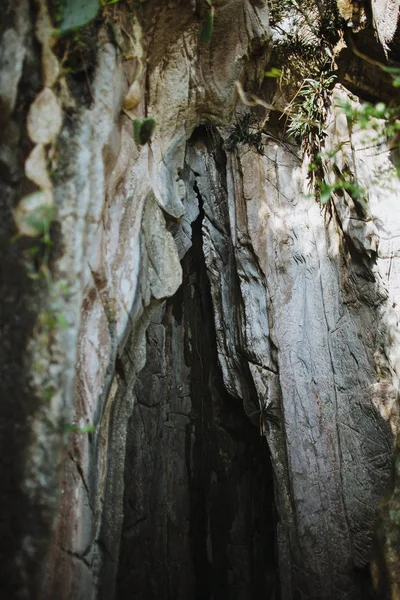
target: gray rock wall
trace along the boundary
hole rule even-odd
[[[263,157],[247,145],[226,156],[218,132],[203,129],[187,148],[189,203],[202,205],[202,246],[212,300],[219,369],[231,400],[240,400],[248,417],[267,439],[275,475],[276,539],[266,537],[266,543],[277,544],[282,597],[325,598],[371,598],[368,571],[376,507],[389,478],[397,420],[397,334],[395,316],[397,286],[390,287],[385,276],[388,257],[383,249],[389,228],[397,228],[395,216],[388,221],[388,205],[397,213],[395,201],[399,186],[387,153],[371,152],[368,132],[348,132],[343,116],[332,110],[330,118],[331,147],[345,143],[337,161],[358,173],[360,184],[368,190],[369,205],[359,206],[347,193],[333,198],[330,210],[322,210],[308,192],[304,168],[291,148],[266,137]],[[159,399],[160,432],[169,421],[170,402],[155,384],[160,370],[167,386],[172,384],[175,398],[184,393],[186,412],[185,427],[190,429],[187,412],[195,400],[195,392],[184,385],[192,370],[191,347],[202,334],[185,325],[183,337],[191,341],[182,367],[169,373],[149,361],[137,386],[138,412],[142,396]],[[135,588],[135,556],[142,557],[140,536],[129,529],[138,513],[153,514],[141,505],[154,499],[151,486],[137,484],[137,458],[126,460],[125,526],[129,532],[120,570],[132,568],[132,576],[122,575],[122,598]],[[143,432],[151,430],[152,447],[166,462],[163,475],[179,462],[163,450],[152,425],[146,419],[138,429],[133,416],[129,438],[143,460]],[[163,492],[167,498],[190,497],[189,466],[181,462],[184,476],[177,487]],[[157,358],[164,344],[164,362],[178,348],[172,342],[172,350],[150,332],[147,347]],[[205,323],[202,310],[193,311],[190,298],[178,294],[179,310],[193,312]],[[376,174],[385,171],[388,177],[383,198]],[[196,557],[189,543],[189,553],[184,552],[190,570]],[[183,286],[193,285],[193,273],[184,273]],[[343,100],[347,93],[339,86],[333,96]],[[187,596],[195,585],[192,580],[182,587]],[[202,395],[214,407],[215,398],[208,391]],[[169,540],[168,523],[160,528]],[[168,563],[171,550],[169,545],[163,560]],[[202,353],[195,350],[203,372]],[[145,540],[153,539],[144,524]],[[273,407],[273,418],[268,418],[267,407]],[[157,552],[158,541],[146,552]],[[146,582],[141,594],[150,593]],[[193,294],[203,293],[195,286]]]
[[[193,225],[193,245],[183,260],[183,282],[181,290],[155,314],[147,331],[147,361],[135,387],[135,404],[129,426],[125,467],[124,518],[121,541],[117,598],[193,598],[197,597],[256,598],[271,597],[279,589],[275,557],[272,472],[267,447],[256,428],[247,420],[240,400],[229,395],[224,387],[217,357],[213,311],[202,246],[202,224],[203,210]],[[248,391],[256,408],[255,389]]]
[[[377,204],[374,172],[389,168],[388,155],[375,154],[373,162],[362,149],[369,146],[364,134],[355,132],[350,143],[356,152],[343,153],[342,162],[357,161],[351,165],[369,191],[369,208],[364,217],[357,216],[353,200],[348,196],[334,198],[331,211],[324,212],[306,191],[304,169],[291,149],[265,138],[264,157],[246,145],[225,162],[215,133],[189,147],[188,160],[196,179],[192,184],[203,206],[203,249],[213,302],[218,358],[226,389],[243,402],[246,414],[254,414],[254,387],[257,393],[259,408],[273,406],[281,424],[265,420],[261,427],[268,440],[276,476],[275,487],[279,517],[277,535],[282,596],[290,598],[297,593],[306,598],[366,597],[369,591],[362,573],[368,566],[375,509],[390,472],[397,417],[396,392],[396,331],[393,320],[396,290],[383,285],[381,271],[388,260],[377,253],[379,228],[385,237],[388,227],[385,204],[397,195],[398,183],[394,176]],[[338,131],[344,120],[332,113],[331,129]],[[392,347],[393,354],[384,356],[379,349]],[[343,209],[348,219],[338,217]],[[336,95],[345,93],[338,87]]]
[[[236,102],[235,79],[240,78],[256,81],[263,75],[260,53],[268,38],[268,12],[266,6],[233,0],[220,5],[213,43],[209,46],[198,45],[201,22],[187,2],[155,3],[142,21],[144,30],[123,13],[121,19],[134,45],[128,45],[133,58],[127,59],[108,38],[107,29],[101,29],[99,35],[103,42],[91,87],[94,102],[81,111],[73,127],[67,127],[61,132],[59,144],[70,161],[59,171],[60,185],[55,188],[58,214],[65,240],[64,253],[57,266],[70,285],[67,301],[69,355],[64,357],[67,365],[76,366],[74,385],[66,399],[67,420],[78,428],[93,424],[96,430],[90,435],[72,434],[62,464],[60,505],[46,568],[43,596],[51,598],[56,594],[66,598],[113,597],[116,579],[123,512],[123,477],[127,423],[134,404],[133,385],[146,360],[145,333],[154,308],[165,298],[172,296],[182,282],[180,260],[190,245],[190,225],[198,209],[188,201],[183,175],[186,140],[202,118],[229,120]],[[134,118],[151,114],[158,123],[151,145],[139,147],[133,142],[132,121],[120,112],[131,82],[139,84],[140,103],[130,115]],[[181,220],[176,243],[169,231]],[[231,25],[231,14],[238,14],[239,18]],[[167,25],[172,19],[174,23],[173,31]]]
[[[307,188],[307,164],[296,147],[264,133],[262,155],[244,143],[228,153],[225,143],[238,101],[235,82],[256,91],[263,77],[269,39],[268,8],[263,1],[231,0],[216,2],[215,28],[210,45],[198,43],[204,9],[179,0],[148,5],[140,24],[124,9],[115,9],[121,38],[114,41],[104,18],[87,30],[86,47],[95,47],[89,72],[80,65],[82,80],[64,74],[60,49],[53,45],[46,2],[7,4],[1,29],[0,122],[5,133],[0,155],[2,206],[2,341],[4,371],[1,438],[2,468],[1,535],[4,540],[2,587],[10,597],[84,600],[137,597],[264,597],[332,599],[368,597],[368,567],[375,508],[387,482],[398,421],[397,401],[399,369],[398,311],[400,289],[398,269],[399,187],[393,157],[380,133],[350,130],[343,115],[333,108],[338,99],[359,100],[337,85],[328,119],[327,150],[338,149],[335,168],[355,174],[367,194],[368,204],[338,192],[324,211]],[[19,201],[35,190],[54,206],[55,218],[49,233],[53,245],[47,251],[44,237],[15,239]],[[134,144],[131,119],[120,110],[133,83],[139,100],[130,117],[154,116],[158,126],[149,145]],[[373,6],[375,22],[385,21],[376,1]],[[325,162],[326,178],[330,182],[334,164]],[[388,44],[393,33],[381,30],[381,39]],[[45,123],[43,131],[33,131],[35,122]]]

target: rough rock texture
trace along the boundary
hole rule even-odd
[[[117,569],[122,518],[122,498],[126,429],[133,402],[132,386],[137,373],[145,363],[144,335],[154,306],[164,298],[172,296],[182,282],[179,260],[189,245],[184,241],[195,213],[185,212],[186,189],[182,176],[186,139],[204,114],[211,118],[229,118],[236,99],[234,81],[246,73],[246,78],[257,77],[257,58],[251,55],[264,45],[268,31],[267,8],[235,0],[220,5],[214,43],[209,47],[198,47],[199,24],[188,3],[158,4],[147,32],[148,59],[146,72],[141,75],[142,99],[135,115],[142,117],[145,111],[156,119],[157,127],[151,146],[137,147],[132,138],[132,122],[119,114],[128,85],[137,74],[139,61],[124,61],[113,44],[106,43],[99,54],[96,74],[91,86],[95,101],[90,109],[83,110],[76,127],[65,129],[60,137],[60,148],[75,147],[69,164],[61,171],[58,208],[64,237],[76,252],[67,252],[57,265],[67,278],[77,295],[72,306],[81,308],[78,340],[71,340],[71,363],[77,366],[74,400],[74,425],[81,427],[93,424],[96,431],[88,436],[74,434],[63,465],[61,503],[48,567],[44,594],[51,599],[56,593],[65,598],[112,597]],[[182,245],[175,246],[165,220],[179,220],[182,216]],[[182,12],[172,34],[165,22],[175,17],[177,9]],[[227,26],[232,11],[240,15],[233,28]],[[139,45],[141,33],[135,29],[136,40]]]
[[[193,225],[193,246],[183,261],[183,287],[165,307],[155,313],[147,333],[148,352],[146,366],[139,376],[135,391],[135,405],[129,426],[126,460],[124,502],[124,524],[122,532],[117,598],[138,598],[260,598],[271,597],[279,589],[275,559],[272,473],[267,448],[256,429],[247,419],[241,402],[226,391],[218,365],[212,303],[203,254],[201,228],[203,211]],[[253,389],[254,410],[256,400]]]
[[[398,418],[399,346],[397,318],[400,298],[398,181],[393,163],[396,159],[377,132],[350,131],[345,117],[332,107],[328,119],[327,150],[340,147],[335,163],[325,163],[327,182],[335,169],[353,175],[366,191],[369,203],[338,193],[323,211],[307,189],[307,163],[296,148],[266,133],[262,155],[244,143],[228,153],[225,143],[238,101],[235,80],[255,91],[263,76],[269,34],[267,5],[261,0],[216,0],[215,27],[210,45],[198,43],[205,8],[194,2],[150,2],[139,23],[114,7],[104,11],[118,24],[122,40],[112,40],[104,19],[86,34],[96,38],[96,62],[72,82],[58,75],[45,27],[48,17],[42,1],[32,6],[22,0],[6,6],[0,49],[0,122],[6,134],[0,157],[2,219],[2,328],[4,363],[1,444],[1,482],[2,591],[10,598],[54,599],[197,598],[368,599],[368,568],[375,510],[388,479]],[[11,240],[16,233],[11,211],[22,197],[49,183],[49,175],[31,178],[25,161],[35,149],[25,129],[31,106],[53,86],[57,94],[57,132],[61,104],[64,120],[59,139],[30,137],[46,145],[46,164],[52,165],[51,186],[56,215],[50,233],[54,246],[47,252],[45,240]],[[139,147],[133,142],[132,121],[120,111],[132,82],[140,85],[141,99],[131,118],[153,115],[158,125],[151,143]],[[374,23],[384,46],[393,36],[382,8],[384,3],[374,3]],[[344,87],[336,86],[332,98],[359,102]]]
[[[189,148],[188,160],[195,177],[194,186],[203,208],[203,249],[214,308],[218,355],[226,390],[242,401],[247,415],[254,413],[254,386],[260,407],[273,405],[281,416],[281,424],[264,423],[276,478],[276,499],[279,513],[277,537],[282,597],[327,598],[368,597],[367,579],[360,575],[368,564],[375,509],[389,474],[393,447],[389,419],[396,427],[396,385],[398,369],[398,336],[393,306],[398,304],[398,286],[383,285],[389,261],[396,262],[395,253],[386,248],[388,237],[396,236],[397,219],[387,217],[398,210],[394,203],[399,186],[387,153],[375,150],[371,162],[371,147],[363,132],[353,132],[351,139],[342,115],[331,115],[331,143],[345,142],[339,167],[349,166],[369,192],[369,208],[356,206],[350,197],[335,198],[330,215],[323,213],[305,188],[304,170],[291,149],[266,138],[263,157],[246,145],[225,160],[217,135],[210,134]],[[378,193],[376,173],[387,170],[388,181],[384,198]],[[340,98],[346,92],[338,88],[334,96]],[[382,252],[376,256],[380,232]]]
[[[372,0],[371,4],[373,19],[373,23],[380,41],[385,51],[388,51],[388,45],[392,41],[396,31],[398,22],[400,3],[396,0]]]
[[[297,543],[289,543],[291,558],[297,568],[293,575],[293,585],[305,598],[364,597],[355,581],[353,569],[367,565],[374,510],[387,476],[392,450],[390,429],[378,411],[390,412],[396,397],[389,366],[379,349],[387,346],[387,335],[393,335],[391,312],[384,310],[387,292],[380,284],[379,272],[367,258],[375,249],[371,221],[354,214],[354,230],[345,232],[345,239],[335,218],[324,216],[314,201],[302,193],[303,177],[294,157],[286,148],[271,142],[266,145],[266,158],[260,159],[248,150],[239,157],[241,169],[234,168],[234,173],[243,172],[242,192],[236,188],[234,205],[238,246],[251,244],[266,284],[266,315],[279,377],[279,386],[274,386],[265,349],[261,361],[255,362],[260,400],[278,404],[280,387],[285,436],[274,433],[273,438],[278,448],[285,444],[287,457],[286,478],[280,478],[281,494],[291,496],[291,511],[280,518],[288,529],[286,535]],[[244,303],[262,305],[253,289],[244,295]],[[382,255],[381,268],[386,269],[387,259]],[[397,304],[396,289],[392,289],[393,303]],[[366,160],[361,152],[355,158],[361,162]],[[368,490],[370,502],[359,490]],[[383,371],[377,384],[377,368]],[[352,225],[351,207],[347,217]],[[388,226],[381,217],[382,230]],[[281,564],[281,579],[285,580],[283,568]],[[271,443],[272,459],[276,452]]]

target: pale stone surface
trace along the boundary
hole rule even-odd
[[[54,530],[41,598],[112,599],[115,593],[121,535],[128,553],[135,548],[135,535],[147,543],[146,496],[154,487],[155,545],[168,544],[174,590],[193,590],[194,573],[190,527],[202,465],[207,464],[207,487],[211,498],[200,523],[202,565],[223,563],[224,589],[237,590],[237,598],[250,598],[251,550],[248,533],[255,530],[252,510],[262,521],[261,505],[270,492],[256,482],[273,477],[262,434],[266,436],[271,455],[277,515],[267,525],[276,529],[282,598],[288,600],[298,595],[318,599],[364,598],[354,571],[367,566],[375,506],[386,482],[396,427],[399,367],[398,308],[400,302],[398,184],[386,147],[369,148],[359,131],[349,132],[343,115],[330,113],[328,147],[344,142],[337,167],[355,174],[368,192],[369,203],[355,202],[348,194],[336,195],[326,213],[307,192],[307,165],[300,162],[297,149],[266,136],[263,157],[245,144],[227,154],[215,128],[194,130],[202,122],[217,123],[223,139],[236,107],[235,80],[257,83],[263,76],[262,49],[269,35],[267,4],[259,1],[231,0],[216,2],[215,30],[210,45],[198,45],[200,23],[187,2],[176,19],[176,4],[158,2],[148,28],[144,55],[138,118],[151,114],[158,124],[152,142],[139,148],[133,141],[131,120],[120,113],[136,68],[122,58],[112,43],[101,43],[89,107],[83,108],[59,132],[61,112],[54,123],[43,113],[45,127],[38,130],[33,105],[29,121],[32,138],[46,144],[58,137],[60,161],[54,190],[57,234],[61,239],[52,267],[55,281],[65,283],[66,291],[58,294],[57,307],[69,327],[53,331],[46,343],[33,326],[28,349],[40,367],[31,377],[39,392],[51,384],[52,399],[29,415],[22,469],[26,495],[33,506],[45,507],[40,522],[47,523],[47,539]],[[7,77],[7,111],[13,110],[25,47],[18,35],[7,33],[18,59]],[[125,466],[139,469],[130,476],[139,507],[138,515],[123,503]],[[25,553],[19,562],[37,566],[32,534],[23,532]],[[92,434],[73,433],[65,444],[60,426],[64,421],[78,428],[94,424]],[[57,466],[62,464],[59,516],[53,528],[57,483]],[[261,562],[267,553],[255,532],[254,544]],[[152,548],[146,548],[145,573],[152,573]],[[190,260],[183,286],[180,260]],[[192,248],[192,227],[199,227],[196,249]],[[207,412],[206,419],[196,426],[200,408]],[[336,88],[334,97],[348,97],[344,89]],[[274,582],[259,584],[272,594]],[[248,493],[257,487],[256,507]],[[128,444],[127,426],[134,407]],[[263,409],[274,409],[275,421]],[[173,305],[163,302],[173,295]]]
[[[386,53],[389,45],[392,40],[396,31],[398,22],[400,6],[399,0],[372,0],[371,4],[374,24],[379,39]]]
[[[50,88],[45,88],[35,99],[30,108],[28,116],[27,127],[29,136],[34,143],[39,144],[48,144],[54,141],[61,130],[62,122],[62,111],[56,96]]]
[[[14,218],[19,234],[29,237],[42,237],[49,229],[53,217],[54,207],[53,195],[50,189],[34,192],[22,198],[14,212]]]
[[[42,189],[50,189],[52,186],[47,170],[46,158],[44,144],[37,144],[28,157],[25,163],[25,173],[27,177]]]
[[[242,4],[240,22],[235,26],[241,30],[240,43],[234,42],[238,30],[232,32],[228,49],[222,36],[216,36],[211,49],[199,49],[206,54],[199,64],[198,33],[194,26],[182,30],[171,46],[165,38],[164,18],[176,9],[173,5],[158,7],[153,41],[149,41],[148,74],[147,109],[158,123],[151,144],[139,147],[133,141],[132,121],[119,114],[128,90],[122,65],[112,44],[104,45],[99,55],[99,62],[92,88],[95,100],[91,109],[82,110],[76,134],[62,131],[59,141],[70,149],[71,163],[66,169],[65,185],[55,189],[59,219],[66,244],[63,255],[57,264],[60,275],[69,282],[69,302],[65,309],[72,329],[63,341],[68,360],[63,373],[64,385],[71,395],[72,365],[77,364],[77,384],[73,404],[67,405],[68,420],[78,415],[77,424],[94,423],[96,431],[76,455],[73,450],[64,468],[65,488],[54,540],[55,559],[49,564],[45,596],[51,598],[61,572],[66,588],[63,594],[76,594],[82,577],[82,590],[87,590],[87,571],[80,566],[81,559],[90,566],[92,593],[109,600],[114,590],[122,520],[123,476],[126,429],[133,402],[131,390],[137,373],[145,364],[145,333],[154,305],[174,294],[181,282],[180,260],[191,244],[190,224],[198,214],[196,194],[188,187],[183,173],[186,140],[204,113],[214,113],[226,119],[233,110],[235,99],[234,80],[243,73],[253,42],[261,43],[267,32],[267,9],[252,6],[247,0],[226,3],[224,20]],[[72,536],[63,528],[67,522],[74,531],[80,505],[84,507],[88,495],[93,517],[84,517],[89,523]],[[193,16],[189,6],[182,11],[182,23]],[[143,118],[144,101],[137,106],[138,118]],[[86,481],[88,493],[82,493],[82,476]],[[78,355],[74,338],[79,327]],[[70,554],[64,552],[60,560],[59,548],[67,549]],[[175,243],[166,224],[176,235]],[[102,582],[101,589],[94,591],[98,581]],[[77,463],[81,477],[76,477]],[[209,85],[213,93],[204,92]],[[222,75],[224,81],[213,81]]]
[[[338,137],[330,136],[328,150],[342,142],[347,161],[356,160],[348,165],[369,194],[368,213],[364,218],[349,213],[349,220],[357,220],[356,226],[350,227],[340,218],[334,228],[335,215],[340,216],[350,197],[334,198],[334,214],[324,216],[314,200],[305,196],[302,189],[304,178],[295,157],[279,144],[268,143],[265,149],[266,158],[262,159],[253,151],[244,148],[240,155],[243,177],[243,195],[235,194],[236,235],[239,245],[249,238],[265,277],[268,294],[268,317],[271,329],[270,336],[276,348],[276,359],[281,389],[291,494],[296,507],[294,515],[301,555],[300,571],[296,583],[309,598],[345,597],[351,584],[350,563],[359,568],[367,564],[376,505],[387,478],[392,450],[391,433],[386,421],[396,430],[397,412],[384,407],[394,406],[398,377],[398,334],[392,307],[398,304],[398,286],[387,280],[387,260],[378,253],[376,267],[374,263],[380,237],[396,239],[399,219],[393,214],[389,224],[385,215],[394,209],[394,198],[398,197],[400,189],[389,151],[381,146],[371,156],[371,145],[359,143],[361,132],[354,132],[349,143],[348,130]],[[346,263],[344,245],[349,238],[361,260],[357,267]],[[377,413],[376,378],[382,383],[381,405]],[[390,186],[378,185],[378,173],[387,172]],[[259,302],[255,288],[243,298],[245,302]],[[266,385],[260,386],[258,369],[255,383],[265,397]],[[314,577],[314,584],[308,589],[303,585],[309,576]],[[312,539],[320,539],[318,555],[314,551]],[[385,358],[379,350],[383,345],[388,349]],[[305,580],[300,573],[303,568],[308,575]],[[368,490],[368,499],[359,490]],[[321,539],[328,540],[324,551]],[[292,560],[300,560],[295,551]],[[290,526],[289,515],[285,523]]]
[[[182,176],[187,190],[179,188],[180,175],[166,183],[154,160],[158,146],[157,136],[172,136],[172,149],[167,151],[168,176],[182,166],[185,135],[174,136],[168,124],[158,129],[151,157],[146,147],[135,150],[125,122],[120,141],[117,161],[108,183],[112,201],[98,226],[90,268],[111,324],[115,323],[118,343],[129,319],[141,323],[141,313],[150,300],[172,295],[181,281],[172,239],[163,233],[163,219],[147,181],[156,182],[155,199],[176,218],[181,213],[162,198],[175,197],[189,208],[179,227],[174,226],[181,257],[190,246],[190,222],[197,218],[199,196],[203,212],[203,250],[211,289],[218,356],[226,391],[242,401],[247,415],[254,413],[254,400],[249,391],[249,375],[253,380],[260,406],[274,406],[281,421],[281,428],[267,421],[259,426],[268,439],[276,480],[275,495],[280,518],[277,534],[283,599],[292,598],[296,588],[311,598],[343,598],[350,593],[360,595],[352,570],[367,565],[375,506],[386,482],[392,449],[390,428],[384,420],[393,420],[397,344],[388,340],[390,325],[387,293],[379,282],[388,278],[373,262],[382,237],[392,240],[397,234],[387,229],[392,200],[374,183],[374,169],[381,170],[389,155],[382,154],[376,167],[354,132],[352,143],[359,158],[355,167],[350,154],[340,158],[352,169],[356,169],[362,183],[378,201],[370,203],[365,219],[360,222],[350,197],[335,198],[335,214],[325,214],[307,193],[306,172],[292,150],[266,139],[264,158],[247,146],[228,157],[226,179],[203,142],[194,145],[189,154],[190,175]],[[91,546],[90,555],[109,565],[101,575],[105,591],[113,588],[113,569],[103,553],[104,538],[108,554],[118,552],[117,532],[121,530],[122,508],[115,505],[121,459],[112,459],[112,513],[103,510],[97,544]],[[120,376],[130,380],[145,361],[133,339],[125,347]],[[331,144],[346,140],[347,129],[339,114]],[[124,424],[113,422],[109,434],[118,433],[119,452],[123,455]],[[187,84],[173,69],[170,85],[186,94]],[[345,242],[349,239],[362,262],[354,268]],[[119,398],[130,406],[134,398],[120,384]],[[125,220],[136,198],[140,199],[125,231]],[[128,168],[133,156],[136,163],[134,179]],[[391,303],[398,301],[395,287],[390,288]],[[89,391],[94,402],[100,390]],[[379,349],[386,346],[388,359]],[[81,546],[76,539],[74,553]],[[172,273],[165,279],[165,268]],[[131,309],[129,298],[136,298]]]
[[[393,448],[392,434],[397,432],[398,332],[394,308],[399,304],[398,285],[388,279],[387,254],[380,254],[380,241],[397,239],[399,182],[387,148],[371,144],[371,132],[353,131],[351,137],[339,109],[331,121],[327,150],[343,148],[336,159],[340,168],[356,174],[359,185],[368,192],[369,202],[353,201],[347,193],[335,195],[330,211],[324,212],[310,195],[306,181],[306,165],[301,164],[292,149],[266,139],[263,158],[254,149],[244,146],[228,160],[228,198],[222,173],[204,143],[195,144],[189,158],[203,204],[203,247],[213,302],[218,355],[226,389],[244,402],[246,412],[250,414],[249,382],[244,360],[248,362],[261,407],[272,404],[280,413],[285,427],[279,429],[271,422],[265,428],[277,477],[276,494],[281,520],[278,537],[283,598],[292,598],[296,588],[307,598],[364,597],[352,569],[362,569],[368,564],[375,509],[388,478]],[[348,98],[344,89],[336,88],[333,103]],[[388,186],[382,185],[381,173],[387,173]],[[234,278],[239,277],[240,297]]]
[[[124,101],[124,108],[127,110],[132,110],[136,108],[139,104],[142,98],[142,91],[139,82],[135,81],[129,89]]]
[[[14,4],[12,18],[12,23],[13,27],[8,28],[2,32],[2,37],[0,43],[0,101],[1,113],[0,122],[5,122],[14,109],[17,96],[18,86],[22,73],[23,65],[26,53],[27,35],[30,28],[29,15],[29,4],[27,0],[17,0]]]

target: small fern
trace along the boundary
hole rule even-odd
[[[250,113],[241,114],[236,116],[236,122],[231,129],[231,131],[226,143],[227,150],[231,151],[236,147],[238,143],[246,143],[251,146],[255,147],[258,153],[263,154],[263,150],[262,133],[258,126],[257,119]]]

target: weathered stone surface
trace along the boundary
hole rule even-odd
[[[225,597],[241,599],[271,597],[277,590],[272,508],[271,504],[273,491],[267,448],[245,416],[241,403],[225,391],[217,361],[213,311],[202,249],[201,215],[193,227],[193,246],[183,261],[183,284],[179,293],[154,316],[147,332],[147,361],[135,387],[135,405],[129,427],[125,476],[124,521],[122,535],[117,598],[164,598]]]
[[[29,16],[29,2],[26,0],[18,0],[14,4],[10,19],[4,20],[4,24],[1,28],[2,37],[0,43],[0,104],[1,112],[0,123],[5,123],[14,109],[17,97],[18,87],[22,73],[23,66],[27,48],[27,41],[28,33],[31,28]]]
[[[388,49],[388,45],[392,40],[396,32],[400,8],[400,4],[398,0],[372,0],[371,5],[372,9],[373,21],[379,40],[386,52]]]
[[[347,195],[335,198],[331,214],[322,212],[307,190],[304,168],[291,149],[266,139],[264,158],[246,145],[226,160],[215,148],[221,145],[217,135],[205,132],[190,145],[187,159],[195,176],[194,187],[204,215],[202,220],[203,250],[213,302],[218,359],[226,389],[243,402],[248,416],[255,412],[255,387],[260,407],[273,406],[281,425],[260,413],[260,430],[268,438],[275,475],[275,491],[280,520],[277,532],[282,597],[327,598],[369,598],[368,577],[358,576],[368,568],[375,509],[389,475],[392,451],[392,432],[397,428],[396,383],[398,375],[397,334],[393,328],[393,305],[397,305],[397,284],[388,287],[384,254],[377,254],[380,238],[396,238],[397,218],[389,223],[386,214],[393,202],[387,188],[383,196],[375,173],[386,168],[394,197],[399,185],[386,153],[380,147],[378,161],[371,162],[371,141],[361,140],[365,133],[353,131],[351,137],[339,112],[332,120],[328,151],[343,144],[344,151],[336,159],[341,169],[346,165],[358,175],[360,185],[369,191],[370,200],[363,221]],[[146,376],[137,393],[160,397]],[[122,585],[122,598],[136,587],[133,573]],[[134,505],[138,494],[142,499],[148,486],[135,493],[136,484],[128,483]],[[149,352],[158,349],[160,341],[148,339]],[[132,424],[133,447],[142,446]],[[124,554],[121,571],[129,570],[128,554]],[[127,459],[127,482],[131,481],[131,461]],[[134,538],[129,546],[135,557]],[[143,468],[135,467],[132,472],[140,474]],[[382,354],[381,347],[388,348],[387,357]],[[170,378],[161,367],[162,377]],[[125,509],[130,516],[132,504]]]
[[[37,144],[34,148],[25,162],[25,173],[27,177],[42,189],[50,189],[52,186],[47,170],[45,149],[43,144]]]
[[[62,130],[59,147],[70,150],[71,163],[60,171],[60,185],[55,188],[63,237],[68,243],[57,264],[59,274],[69,281],[70,302],[66,309],[71,329],[65,350],[68,361],[63,375],[68,381],[71,366],[77,365],[74,401],[68,408],[68,418],[77,427],[94,425],[96,430],[87,441],[81,440],[83,434],[75,434],[64,467],[64,489],[44,594],[50,599],[60,581],[65,582],[65,596],[87,593],[88,585],[99,598],[112,598],[115,582],[122,520],[123,476],[126,428],[134,400],[131,391],[136,375],[145,363],[144,336],[154,305],[175,292],[181,282],[180,259],[191,244],[190,225],[199,212],[195,192],[186,188],[183,177],[185,142],[202,114],[209,112],[225,118],[233,111],[235,98],[233,80],[242,74],[253,44],[263,44],[267,33],[267,11],[245,2],[239,26],[243,31],[239,44],[234,43],[233,33],[228,52],[221,36],[198,62],[198,24],[186,5],[182,7],[177,39],[166,40],[164,23],[176,10],[176,5],[156,7],[153,30],[149,31],[147,73],[148,88],[141,88],[146,95],[147,110],[156,120],[157,126],[151,145],[137,147],[132,138],[132,122],[119,114],[128,90],[122,62],[112,44],[105,44],[99,54],[96,75],[91,87],[95,100],[92,107],[82,111],[76,128]],[[78,526],[80,508],[88,505],[85,529]],[[243,2],[235,2],[221,8],[224,19]],[[144,117],[144,99],[135,110],[139,119]],[[212,82],[219,73],[224,73],[224,81]],[[124,66],[129,79],[131,66],[129,62]],[[69,523],[74,535],[65,530],[64,523]],[[167,229],[167,220],[169,229],[176,233],[176,243]],[[213,94],[205,93],[206,86],[213,86]],[[87,489],[82,491],[82,478],[86,481]],[[81,575],[85,582],[78,590]],[[185,213],[187,209],[181,223],[175,221]],[[75,476],[78,466],[81,477]]]
[[[17,56],[11,69],[7,47],[0,70],[3,120],[18,106],[6,128],[7,140],[0,153],[6,217],[2,223],[6,234],[4,355],[7,366],[1,447],[6,449],[3,482],[12,502],[1,499],[2,532],[10,551],[4,558],[4,588],[10,597],[110,600],[115,597],[207,597],[258,598],[278,596],[277,563],[282,598],[364,599],[369,595],[367,575],[375,508],[389,475],[393,433],[397,433],[399,364],[398,183],[387,146],[349,127],[341,114],[330,111],[327,150],[341,144],[335,167],[356,176],[368,194],[368,203],[337,193],[325,213],[308,193],[306,164],[298,156],[298,148],[265,135],[263,156],[245,144],[228,153],[223,142],[237,105],[235,80],[254,90],[263,75],[268,28],[267,4],[258,0],[215,1],[215,27],[210,44],[199,44],[203,8],[187,2],[152,2],[141,24],[129,29],[134,56],[126,57],[100,29],[96,66],[86,106],[69,103],[65,80],[60,81],[60,97],[73,115],[36,140],[46,145],[59,135],[54,152],[55,246],[40,271],[47,285],[35,289],[24,268],[28,246],[8,244],[14,232],[10,212],[35,183],[49,188],[45,176],[24,180],[23,167],[32,150],[24,123],[42,88],[29,17],[21,10],[21,24],[11,23],[6,37]],[[151,114],[158,123],[151,143],[139,147],[133,142],[132,121],[120,111],[132,85],[143,94],[134,110],[139,119]],[[333,100],[349,97],[346,89],[335,89]],[[54,84],[60,73],[54,64],[48,79]],[[26,91],[17,105],[17,86]],[[59,325],[43,328],[49,317]],[[325,163],[328,182],[332,163]],[[276,503],[272,508],[271,479]]]
[[[351,0],[337,0],[337,6],[341,16],[343,17],[352,29],[353,31],[357,32],[361,28],[367,26],[367,17],[365,11],[365,7],[358,2],[354,2]]]
[[[62,110],[53,91],[46,87],[37,97],[31,106],[28,114],[27,129],[29,136],[34,143],[39,144],[47,144],[54,142],[61,129],[62,123]]]
[[[266,278],[269,294],[269,315],[272,339],[277,349],[277,360],[282,396],[289,475],[301,556],[293,556],[295,561],[300,561],[296,584],[306,598],[345,597],[351,585],[351,564],[358,569],[367,564],[376,504],[387,479],[392,449],[390,428],[383,419],[385,413],[376,406],[375,390],[377,377],[396,383],[398,375],[397,341],[393,339],[393,353],[388,362],[378,351],[393,328],[386,288],[381,284],[385,268],[379,259],[376,267],[366,259],[378,249],[371,241],[369,228],[352,235],[351,239],[365,261],[364,265],[344,260],[340,237],[333,226],[333,218],[324,226],[324,218],[314,201],[304,196],[300,185],[304,179],[293,155],[274,143],[266,145],[266,159],[261,159],[249,150],[243,152],[241,159],[243,178],[243,209],[236,208],[236,215],[246,214],[242,222],[237,219],[238,239],[249,237]],[[380,188],[379,203],[373,204],[375,231],[386,237],[389,226],[396,238],[397,219],[392,220],[393,225],[380,221],[391,203],[390,195]],[[379,164],[368,162],[368,154],[358,145],[356,153],[357,165],[352,165],[351,172],[356,172],[365,188],[370,189],[374,170]],[[315,578],[312,587],[304,587],[312,572]],[[393,194],[398,195],[398,182],[393,180]],[[330,507],[334,507],[335,519],[329,520]],[[316,539],[320,540],[317,556],[313,544]],[[321,539],[327,539],[326,551],[322,550]],[[370,501],[359,490],[368,490]],[[394,399],[397,392],[385,389]],[[366,331],[360,322],[369,323]],[[381,161],[389,160],[387,151]],[[254,301],[255,293],[246,296]],[[336,199],[335,207],[344,200]],[[396,295],[396,288],[389,293]]]
[[[371,570],[374,587],[379,598],[389,598],[394,600],[399,597],[400,592],[399,583],[399,563],[398,558],[400,550],[400,512],[399,489],[399,440],[397,437],[396,444],[396,453],[393,468],[391,486],[391,490],[387,492],[380,502],[377,510],[377,522],[373,546],[373,551],[371,563]]]

